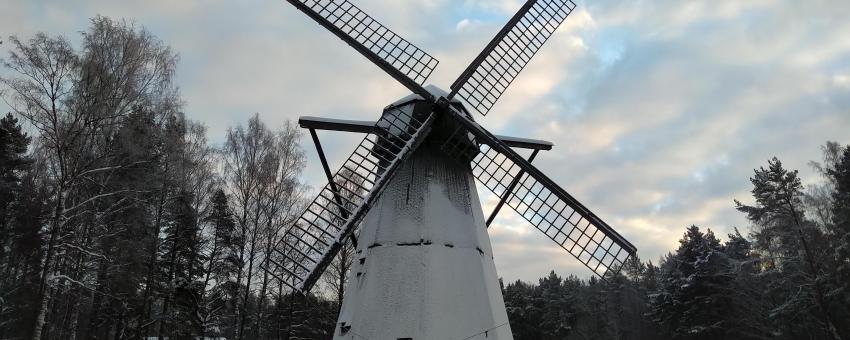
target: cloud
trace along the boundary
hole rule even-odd
[[[460,32],[467,30],[475,29],[483,24],[480,20],[471,19],[467,18],[465,18],[461,20],[456,24],[456,29],[459,33]]]
[[[655,260],[676,246],[684,228],[692,223],[711,228],[720,236],[748,223],[732,206],[732,198],[748,199],[749,176],[770,157],[779,156],[789,168],[799,168],[803,177],[814,177],[806,162],[819,156],[819,146],[829,139],[850,145],[850,39],[850,2],[834,0],[795,1],[787,0],[662,0],[628,1],[577,1],[577,8],[511,86],[489,116],[475,118],[496,133],[548,139],[556,143],[555,149],[537,156],[536,165],[635,244],[642,258]],[[123,1],[91,0],[87,2],[0,0],[0,33],[27,36],[39,31],[75,37],[95,14],[135,19],[181,54],[177,80],[186,99],[188,116],[208,124],[211,140],[220,142],[226,128],[257,112],[272,126],[303,114],[356,119],[375,119],[383,106],[408,92],[357,53],[286,3],[259,1]],[[442,61],[430,81],[446,88],[522,4],[522,0],[417,0],[413,1],[357,0],[355,4]],[[589,271],[506,207],[490,231],[500,275],[508,279],[533,280],[551,270],[588,277]],[[332,164],[339,164],[361,136],[339,133],[320,134]],[[320,171],[307,171],[307,179],[316,187],[324,182]],[[482,193],[485,216],[495,204],[497,198]],[[309,168],[318,169],[319,163],[311,149]],[[3,44],[0,53],[5,55],[9,45]]]
[[[850,89],[850,75],[842,74],[835,74],[833,77],[833,81],[834,85],[838,87]]]
[[[691,224],[705,225],[724,237],[734,226],[745,227],[747,223],[732,205],[732,198],[747,199],[752,170],[776,154],[790,167],[802,170],[802,176],[814,176],[805,164],[810,159],[818,157],[818,146],[828,140],[850,143],[845,131],[850,127],[850,113],[838,103],[847,103],[848,97],[843,76],[850,47],[834,37],[850,32],[850,27],[826,5],[819,11],[803,10],[795,3],[779,1],[735,2],[675,2],[651,1],[630,3],[597,2],[579,5],[584,21],[573,37],[560,31],[549,43],[558,46],[561,67],[546,66],[558,81],[542,98],[526,95],[511,104],[509,118],[499,121],[498,127],[555,141],[555,149],[538,157],[540,167],[637,245],[642,258],[654,260],[676,246],[684,226]],[[568,40],[582,39],[581,49],[571,49]],[[542,56],[553,47],[545,46]],[[848,13],[846,5],[839,10]]]

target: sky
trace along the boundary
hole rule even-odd
[[[749,223],[734,209],[733,198],[749,203],[750,175],[773,156],[779,157],[787,168],[799,169],[806,185],[818,181],[808,162],[820,158],[820,146],[829,140],[850,145],[850,2],[841,0],[691,0],[577,1],[575,10],[513,84],[488,116],[475,118],[493,133],[549,140],[555,144],[554,150],[539,154],[534,164],[637,246],[639,257],[654,262],[677,246],[685,227],[693,224],[711,229],[722,238],[736,227],[746,232]],[[377,119],[382,107],[409,93],[404,87],[283,0],[87,0],[0,0],[0,38],[12,35],[27,38],[38,32],[61,34],[75,42],[95,14],[131,20],[160,38],[181,56],[175,81],[180,87],[188,117],[207,124],[211,141],[220,143],[228,127],[244,122],[255,112],[273,128],[302,115],[369,120]],[[446,88],[522,4],[522,0],[351,0],[382,23],[441,61],[428,82]],[[499,275],[509,282],[518,279],[533,281],[550,271],[589,278],[591,272],[507,208],[489,229]],[[320,136],[332,166],[341,163],[361,136],[323,131]],[[325,183],[309,137],[301,139],[309,160],[304,180],[315,188]],[[498,199],[481,192],[484,213],[488,215]],[[2,44],[0,56],[8,56],[9,44]],[[9,109],[0,102],[0,113]]]

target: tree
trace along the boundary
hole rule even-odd
[[[273,331],[274,313],[285,290],[258,266],[275,252],[282,230],[291,225],[301,208],[304,188],[299,179],[304,161],[297,127],[288,121],[280,130],[269,129],[255,116],[245,127],[232,128],[223,152],[216,154],[207,139],[204,125],[184,118],[180,96],[172,82],[177,55],[146,30],[125,22],[97,16],[83,33],[80,49],[75,49],[66,39],[39,34],[26,42],[13,36],[9,57],[3,61],[2,95],[13,111],[0,122],[0,338],[106,338],[187,337],[212,333],[217,336],[265,337]],[[334,324],[330,317],[338,305],[311,296],[298,312],[314,319],[302,323],[304,336],[328,335]],[[32,139],[21,129],[18,118],[32,126]],[[34,147],[26,154],[31,140]]]
[[[0,334],[0,338],[27,337],[28,323],[33,317],[33,300],[36,299],[38,280],[40,269],[42,240],[40,233],[41,215],[45,209],[45,193],[41,190],[42,186],[37,183],[38,167],[34,167],[34,160],[26,154],[31,140],[14,116],[8,114],[0,120],[0,278]]]
[[[14,76],[1,81],[9,89],[7,100],[15,113],[28,121],[38,134],[38,142],[44,157],[51,210],[46,229],[47,240],[39,286],[38,305],[32,338],[40,338],[47,319],[52,293],[77,293],[85,282],[78,280],[91,258],[100,258],[106,254],[93,252],[87,248],[101,233],[99,227],[108,226],[105,221],[125,207],[130,198],[123,199],[129,191],[114,187],[115,175],[119,170],[132,165],[114,157],[116,139],[114,135],[127,115],[139,107],[161,110],[179,105],[171,82],[176,56],[148,33],[123,22],[116,22],[104,17],[95,17],[88,31],[83,34],[83,49],[78,54],[66,39],[39,34],[26,42],[11,36],[12,48],[9,57],[3,64]],[[59,282],[69,283],[77,287],[70,290],[57,286]],[[77,304],[67,303],[67,307],[77,310]],[[106,263],[101,261],[101,268],[107,268]]]
[[[167,321],[161,324],[161,334],[172,334],[178,336],[189,336],[197,328],[187,322],[182,323],[178,321],[191,321],[195,311],[191,304],[200,288],[195,281],[198,274],[202,272],[201,265],[203,261],[198,251],[200,247],[198,224],[197,226],[195,212],[190,203],[192,199],[190,194],[183,192],[169,208],[168,220],[163,231],[165,235],[163,246],[162,263],[166,287],[166,293],[163,308],[163,314]],[[178,294],[182,294],[182,303],[172,307],[173,300]]]
[[[26,155],[31,139],[23,130],[17,119],[9,113],[0,120],[0,241],[0,265],[4,264],[7,258],[7,248],[9,248],[12,234],[10,229],[12,225],[8,220],[10,212],[10,207],[15,201],[21,190],[21,178],[25,171],[29,169],[32,159]]]
[[[828,178],[834,183],[834,190],[832,193],[832,218],[833,230],[834,236],[842,240],[836,248],[836,255],[842,267],[850,266],[850,249],[846,249],[850,244],[847,239],[850,235],[850,146],[846,146],[840,154],[840,158],[836,160],[834,167],[826,171]]]
[[[254,330],[259,330],[258,325],[268,293],[268,274],[263,272],[260,282],[255,281],[258,264],[270,255],[284,227],[289,227],[294,221],[295,213],[300,211],[300,193],[302,188],[297,179],[304,164],[303,153],[298,144],[298,132],[294,125],[287,123],[278,131],[272,131],[260,120],[258,115],[253,115],[246,127],[240,126],[228,130],[227,139],[221,151],[225,173],[224,182],[233,199],[235,215],[239,262],[236,273],[235,284],[239,292],[239,301],[235,303],[234,317],[236,321],[235,338],[246,337],[246,325],[253,324]],[[255,305],[251,305],[251,296],[258,287],[260,292]],[[253,322],[249,322],[249,318],[254,318]]]
[[[4,207],[11,202],[7,200],[12,198],[11,191],[20,186],[21,174],[26,170],[33,161],[30,157],[26,155],[31,139],[26,132],[24,132],[18,120],[11,113],[7,113],[6,117],[0,118],[0,191],[3,199],[0,203],[0,207]]]
[[[543,332],[543,337],[552,339],[565,337],[571,331],[575,324],[576,318],[575,302],[576,298],[562,284],[564,280],[553,271],[551,271],[548,276],[540,279],[538,284],[539,292],[535,297],[535,304],[542,307],[542,314],[539,320],[539,327]]]
[[[232,299],[235,293],[228,290],[230,280],[235,276],[238,261],[237,248],[233,241],[233,236],[235,225],[229,204],[227,195],[220,189],[216,189],[211,198],[210,211],[205,221],[211,227],[209,231],[211,239],[211,245],[206,256],[207,262],[200,296],[202,300],[199,310],[199,334],[202,338],[210,328],[224,328],[225,322],[226,302]]]
[[[38,308],[35,325],[32,334],[32,339],[39,339],[45,320],[49,298],[50,269],[53,265],[57,240],[61,230],[65,209],[66,189],[72,181],[71,166],[73,156],[69,155],[71,147],[80,144],[83,134],[78,123],[84,119],[77,119],[66,106],[78,64],[77,58],[67,40],[60,38],[50,38],[43,34],[39,34],[27,43],[22,42],[16,37],[10,37],[13,47],[8,60],[3,62],[4,66],[17,74],[18,78],[2,78],[3,83],[10,89],[14,113],[26,118],[40,133],[46,148],[55,150],[54,159],[55,186],[53,216],[50,224],[48,248],[46,253],[39,285]]]
[[[350,242],[346,242],[332,261],[323,274],[323,281],[332,294],[332,299],[338,303],[341,307],[348,281],[348,275],[353,263],[355,255],[355,249],[354,244]]]
[[[507,312],[514,338],[519,340],[526,339],[540,339],[542,335],[537,323],[542,313],[539,306],[534,303],[533,299],[536,289],[534,286],[518,280],[518,281],[508,284],[503,290],[503,294]]]
[[[164,183],[169,183],[168,187],[163,187],[160,202],[162,209],[157,211],[157,219],[162,225],[165,237],[162,241],[159,258],[160,266],[167,268],[163,273],[163,314],[167,319],[160,323],[160,337],[166,334],[185,335],[198,333],[204,322],[197,314],[203,309],[204,274],[206,260],[204,248],[209,239],[203,233],[203,219],[208,210],[209,196],[217,182],[213,169],[213,149],[207,145],[205,128],[200,124],[187,120],[181,115],[172,115],[164,127],[164,143],[169,146],[164,147],[164,168],[163,175]]]
[[[299,177],[304,166],[304,154],[298,143],[299,131],[295,125],[288,121],[274,134],[274,148],[267,165],[269,175],[265,184],[268,188],[260,201],[260,207],[264,222],[260,228],[263,242],[262,261],[272,258],[285,229],[290,228],[300,216],[300,212],[304,209],[303,186],[299,181]],[[266,303],[270,300],[270,277],[268,271],[263,271],[255,316],[254,330],[255,338],[261,338],[265,336],[261,323],[266,317],[265,313]],[[278,295],[283,294],[279,290]]]
[[[705,233],[701,232],[697,226],[690,226],[680,241],[680,247],[661,263],[660,290],[652,296],[652,313],[658,323],[667,327],[674,336],[691,339],[710,339],[727,337],[725,313],[726,307],[732,305],[726,290],[730,280],[724,271],[723,256],[721,244],[710,230]]]
[[[327,287],[333,292],[335,300],[341,308],[349,278],[348,274],[354,262],[356,247],[355,241],[357,236],[355,235],[344,243],[339,252],[330,264],[323,275],[323,280]],[[352,211],[356,208],[352,202],[356,202],[355,196],[364,196],[363,187],[349,180],[356,176],[350,169],[342,168],[335,178],[341,178],[348,179],[341,184],[337,182],[335,187],[340,198],[334,197],[334,202],[327,202],[328,205],[338,207],[342,205],[343,209],[338,209],[336,215],[332,214],[326,214],[332,216],[324,216],[330,220],[338,220],[348,212]],[[338,224],[344,223],[339,220]]]
[[[728,308],[725,314],[725,327],[728,334],[733,334],[743,339],[760,339],[776,337],[775,326],[769,315],[771,309],[770,298],[765,292],[765,286],[761,270],[761,261],[759,255],[753,252],[751,241],[747,239],[735,228],[734,233],[728,235],[728,240],[724,243],[722,255],[723,264],[722,271],[731,280],[725,288],[724,294],[735,308]]]
[[[777,288],[784,290],[785,301],[777,307],[776,314],[790,318],[796,313],[803,312],[814,316],[823,323],[825,333],[836,339],[843,339],[837,326],[839,324],[826,299],[823,284],[824,273],[822,269],[825,251],[810,247],[811,240],[824,241],[823,234],[813,222],[807,220],[804,213],[802,185],[797,172],[784,169],[781,162],[775,157],[768,161],[768,168],[755,169],[755,175],[750,179],[753,185],[752,191],[756,204],[751,206],[735,201],[738,210],[747,214],[747,218],[758,228],[753,234],[756,241],[756,247],[766,253],[766,266],[782,272],[782,278]],[[793,291],[804,291],[806,295],[792,294]]]
[[[239,241],[239,262],[236,273],[235,284],[238,291],[237,296],[241,301],[235,302],[234,317],[236,323],[235,338],[240,339],[242,335],[240,329],[244,323],[250,290],[253,265],[253,260],[256,255],[258,230],[257,225],[260,215],[258,200],[262,197],[262,191],[266,189],[262,184],[261,177],[265,175],[263,165],[271,151],[273,142],[271,134],[266,127],[259,119],[257,114],[249,120],[247,128],[238,125],[235,129],[228,129],[226,141],[221,152],[224,163],[225,183],[236,206],[237,237]],[[245,279],[244,292],[242,280]],[[245,265],[252,268],[246,270]]]
[[[828,170],[827,174],[834,184],[834,190],[832,194],[832,216],[831,238],[833,246],[832,256],[835,270],[831,281],[834,286],[829,295],[830,299],[836,301],[833,305],[834,311],[845,319],[850,317],[850,146],[846,146],[840,154],[840,158],[837,159],[833,168]],[[845,322],[843,326],[839,325],[839,331],[846,339],[850,327]]]
[[[842,150],[842,146],[835,142],[828,142],[821,147],[822,151],[822,162],[810,161],[809,164],[816,172],[820,174],[825,181],[811,185],[807,189],[805,193],[804,200],[807,210],[807,214],[812,217],[821,228],[828,230],[832,226],[833,219],[832,215],[833,211],[833,194],[836,188],[836,184],[835,180],[830,174],[835,168],[841,157]]]

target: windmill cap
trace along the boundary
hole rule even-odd
[[[414,93],[404,97],[396,101],[389,105],[385,108],[394,107],[400,106],[408,103],[412,101],[421,100],[425,100],[419,95]],[[424,89],[431,93],[435,98],[446,97],[450,94],[448,92],[432,84],[424,86]],[[453,103],[462,103],[456,98],[451,101]]]

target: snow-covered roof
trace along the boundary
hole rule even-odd
[[[387,108],[402,105],[415,100],[424,100],[420,95],[414,93],[404,97],[398,100],[387,106]],[[443,97],[447,97],[449,93],[442,89],[432,84],[430,84],[423,87],[436,98]],[[461,103],[458,99],[454,99],[450,102],[455,103]]]

